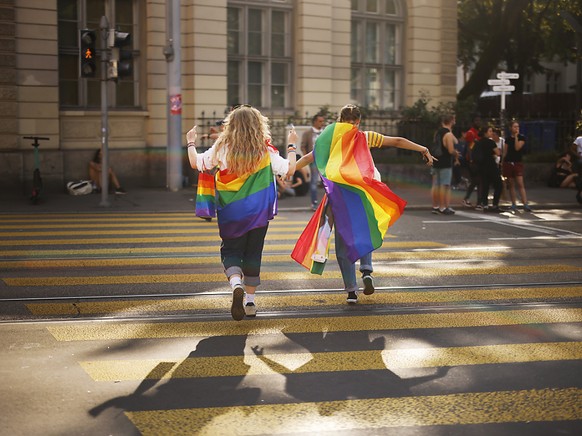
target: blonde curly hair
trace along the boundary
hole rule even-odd
[[[267,151],[266,141],[270,139],[271,135],[268,123],[268,118],[264,116],[255,108],[245,105],[234,109],[230,112],[224,121],[224,129],[217,141],[217,152],[228,144],[227,165],[230,172],[235,174],[240,177],[254,172]]]

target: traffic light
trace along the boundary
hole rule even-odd
[[[131,35],[132,34],[115,30],[110,30],[108,37],[108,46],[111,50],[111,57],[108,70],[108,79],[116,79],[119,77],[127,77],[133,75],[133,53],[130,48],[124,50],[124,48],[131,44]]]
[[[80,77],[84,78],[95,77],[97,68],[96,49],[96,34],[95,30],[83,29],[80,32],[80,62],[79,67]]]

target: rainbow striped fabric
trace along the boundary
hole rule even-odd
[[[196,199],[196,206],[195,210],[196,216],[204,218],[211,218],[216,216],[216,211],[215,182],[214,175],[204,172],[199,172]]]
[[[225,170],[219,171],[216,175],[217,209],[219,232],[222,239],[231,239],[239,237],[253,229],[266,226],[269,220],[277,214],[277,193],[275,181],[271,166],[270,153],[266,152],[255,172],[244,177],[240,177]]]
[[[313,151],[316,164],[331,206],[336,231],[342,236],[348,248],[348,259],[354,262],[366,254],[380,247],[388,229],[403,213],[406,202],[395,194],[384,184],[374,179],[374,163],[368,147],[365,133],[349,123],[335,123],[326,127],[317,140]],[[307,236],[297,242],[314,240]]]

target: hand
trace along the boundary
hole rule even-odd
[[[195,143],[197,138],[197,134],[196,130],[197,126],[195,124],[192,129],[187,132],[186,137],[187,143]]]
[[[427,149],[425,153],[422,154],[423,158],[428,166],[432,166],[434,162],[439,160],[431,155],[429,150]]]
[[[288,144],[297,144],[298,136],[295,130],[295,127],[293,126],[292,125],[288,135]]]

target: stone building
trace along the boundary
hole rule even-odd
[[[349,102],[375,109],[394,111],[417,100],[421,91],[429,93],[434,102],[454,100],[456,93],[457,10],[455,0],[180,0],[182,125],[184,132],[204,114],[222,114],[233,103],[248,103],[280,117],[316,112],[325,105],[336,109]],[[22,137],[31,135],[49,137],[41,146],[42,176],[49,188],[62,189],[66,181],[87,178],[87,164],[101,143],[100,64],[95,78],[79,78],[79,29],[99,29],[100,17],[107,16],[111,27],[132,34],[133,71],[130,76],[107,82],[110,163],[126,185],[164,187],[166,183],[167,120],[169,111],[164,47],[168,44],[166,34],[166,0],[0,0],[0,183],[4,189],[24,189],[30,182],[33,166],[32,146]]]

